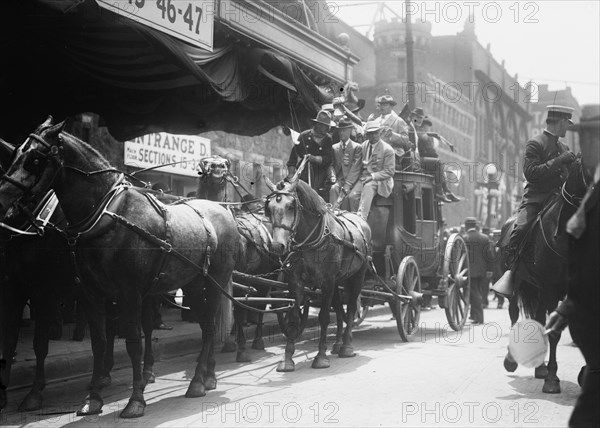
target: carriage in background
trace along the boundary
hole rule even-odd
[[[421,294],[425,298],[437,296],[439,306],[445,309],[448,325],[454,330],[461,330],[468,316],[470,287],[468,251],[464,241],[458,233],[451,234],[446,241],[443,236],[443,223],[441,205],[435,198],[434,176],[420,172],[395,172],[393,193],[387,198],[376,196],[368,219],[372,232],[373,262],[377,274],[368,273],[361,294],[361,311],[357,322],[362,322],[370,306],[388,303],[396,319],[398,331],[402,340],[406,341],[418,329],[421,307]]]

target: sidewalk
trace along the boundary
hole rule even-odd
[[[91,374],[93,362],[88,328],[83,342],[76,342],[71,340],[75,324],[63,324],[62,340],[50,340],[48,356],[45,363],[47,381],[49,382]],[[153,335],[153,348],[156,361],[192,353],[199,353],[202,345],[201,338],[201,330],[199,324],[181,320],[181,309],[164,306],[161,311],[163,320],[167,325],[172,326],[173,330],[154,330]],[[31,385],[34,376],[35,364],[35,354],[33,350],[33,340],[34,320],[29,326],[21,328],[17,351],[16,362],[12,365],[11,378],[9,390]],[[275,314],[265,314],[264,319],[263,335],[266,347],[280,335],[280,328]],[[114,357],[115,362],[114,369],[131,366],[126,350],[124,339],[116,338]],[[250,349],[256,326],[251,324],[244,329],[248,340],[247,348]],[[311,314],[307,324],[307,328],[317,325],[317,318]],[[215,350],[219,353],[222,344],[218,344]]]

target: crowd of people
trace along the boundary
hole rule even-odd
[[[393,191],[395,172],[420,170],[432,174],[435,178],[437,200],[448,203],[461,200],[449,190],[443,171],[443,165],[438,156],[430,128],[433,124],[421,108],[415,108],[405,120],[393,110],[398,103],[388,94],[376,98],[376,110],[364,123],[355,111],[348,109],[340,98],[336,98],[333,103],[323,105],[314,120],[312,128],[301,132],[291,152],[287,163],[289,180],[293,176],[306,155],[308,163],[299,176],[335,208],[340,208],[358,213],[362,218],[367,219],[373,199],[377,194],[387,198]]]

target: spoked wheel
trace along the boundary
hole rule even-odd
[[[396,298],[391,304],[393,307],[393,312],[396,320],[398,331],[402,341],[407,342],[409,337],[417,331],[420,318],[421,306],[419,302],[404,302],[400,299]],[[421,293],[421,280],[418,266],[413,256],[408,256],[403,258],[400,264],[396,278],[396,293],[403,295],[412,295],[414,292]]]
[[[366,317],[369,309],[368,305],[362,303],[361,295],[359,294],[358,298],[357,299],[357,308],[356,313],[354,319],[353,327],[357,327],[362,324],[362,323]]]
[[[470,289],[469,264],[468,251],[465,243],[462,237],[458,234],[454,234],[449,237],[446,245],[443,264],[442,280],[447,282],[445,310],[447,319],[451,328],[456,331],[462,329],[468,316],[470,307]]]

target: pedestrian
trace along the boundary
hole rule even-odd
[[[343,117],[339,122],[337,128],[341,141],[333,145],[333,166],[335,177],[335,183],[330,190],[330,202],[335,208],[339,208],[354,212],[358,211],[358,201],[352,198],[352,203],[347,197],[359,178],[361,173],[362,165],[362,145],[350,139],[354,128],[353,122],[348,117]]]
[[[328,133],[335,124],[332,120],[330,113],[323,111],[319,111],[315,119],[311,119],[314,123],[312,128],[301,133],[292,149],[287,163],[288,171],[287,180],[292,178],[305,155],[308,155],[308,161],[300,175],[299,178],[307,183],[325,200],[329,200],[330,177],[328,173],[329,168],[332,164],[333,153],[331,136]]]
[[[493,261],[494,257],[493,248],[493,244],[487,236],[480,232],[476,218],[467,217],[464,224],[466,231],[464,237],[468,252],[469,262],[470,294],[470,316],[473,325],[484,324],[483,301],[483,294],[486,291],[485,282],[489,282],[493,272]]]
[[[394,170],[395,164],[394,153],[394,149],[388,144],[380,138],[380,133],[381,127],[378,121],[371,121],[366,123],[365,130],[367,139],[362,145],[362,160],[361,175],[350,194],[350,198],[359,201],[358,215],[367,221],[373,199],[377,193],[384,197],[389,197],[392,192],[394,184]]]
[[[556,105],[548,105],[547,111],[546,127],[541,134],[532,138],[528,141],[525,149],[523,169],[526,182],[525,189],[508,246],[508,256],[509,272],[500,279],[507,285],[498,284],[493,287],[497,289],[510,290],[505,294],[512,294],[513,285],[511,280],[519,258],[519,249],[523,247],[523,240],[527,232],[548,198],[553,192],[558,191],[567,178],[568,166],[577,158],[560,139],[566,135],[566,131],[573,123],[571,119],[574,108]]]

